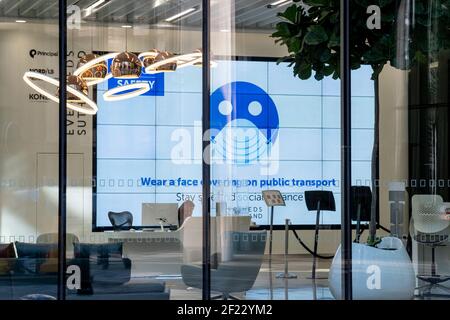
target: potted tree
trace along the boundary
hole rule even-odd
[[[367,266],[385,264],[383,283],[388,286],[393,277],[397,277],[397,287],[402,287],[400,294],[390,293],[395,296],[404,298],[412,296],[414,285],[414,272],[409,258],[403,245],[399,239],[390,238],[381,240],[376,237],[377,198],[376,185],[379,142],[379,76],[385,66],[389,63],[392,67],[403,70],[408,70],[414,65],[429,61],[429,37],[430,24],[432,20],[446,19],[444,23],[438,23],[445,27],[441,32],[445,35],[436,40],[436,47],[441,49],[448,45],[448,33],[447,26],[450,1],[435,1],[421,0],[415,1],[414,16],[416,22],[413,27],[409,22],[413,18],[407,8],[409,1],[389,0],[350,0],[352,13],[351,18],[352,33],[350,41],[351,47],[351,67],[354,71],[364,65],[370,65],[373,71],[371,79],[374,81],[375,105],[374,141],[372,153],[372,203],[369,236],[366,244],[353,244],[353,259],[357,264],[357,272],[367,271]],[[283,20],[276,25],[276,30],[272,35],[278,43],[287,47],[289,55],[280,60],[289,62],[295,76],[305,80],[313,76],[319,81],[327,77],[340,78],[340,1],[332,0],[294,0],[294,4],[278,15]],[[340,278],[340,249],[338,249],[330,273],[330,285],[339,288]],[[380,10],[381,15],[372,17],[367,8],[374,5]],[[359,292],[359,297],[364,298],[379,297],[379,292],[372,295],[365,290]],[[375,24],[374,28],[369,28],[368,21],[372,18],[379,19],[380,24]],[[354,283],[361,285],[358,275],[354,279]],[[403,286],[399,285],[398,276],[403,280]],[[339,295],[340,290],[335,290],[335,296]],[[397,46],[404,43],[404,47]],[[402,268],[399,264],[404,264]]]

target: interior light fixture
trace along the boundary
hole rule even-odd
[[[75,99],[82,102],[82,105],[69,102],[66,103],[68,108],[83,114],[94,115],[98,112],[98,108],[95,102],[91,100],[88,96],[72,87],[67,84],[67,92]],[[54,102],[59,103],[59,97],[52,94],[46,91],[34,83],[33,80],[40,80],[48,83],[55,86],[59,89],[60,84],[58,80],[52,78],[42,74],[34,72],[26,72],[23,77],[23,80],[32,88],[36,91],[49,99]]]
[[[159,52],[159,54],[155,57],[154,64],[152,65],[156,71],[169,72],[173,72],[177,70],[179,56],[175,57],[173,53],[166,51],[162,51],[164,52]]]
[[[160,51],[156,49],[149,50],[151,51],[140,53],[138,57],[142,62],[145,69],[154,63],[155,63],[155,59],[158,54],[160,53]]]
[[[178,68],[184,68],[184,67],[200,65],[202,64],[202,57],[203,55],[201,50],[197,49],[192,53],[179,56],[178,57]]]
[[[90,5],[84,9],[86,13],[85,15],[88,16],[97,11],[101,9],[110,3],[111,0],[97,0]]]
[[[114,59],[119,53],[111,53],[106,55],[98,56],[94,54],[89,54],[81,58],[78,64],[77,69],[74,73],[74,75],[79,76],[85,80],[88,86],[92,86],[112,78],[112,74],[107,72],[108,67],[107,63],[109,59]]]
[[[14,22],[19,23],[25,23],[28,21],[24,20],[17,20]]]
[[[79,92],[84,94],[86,97],[89,94],[88,87],[85,80],[78,76],[72,75],[68,75],[67,78],[67,86],[72,88]],[[67,96],[67,102],[72,103],[83,104],[87,103],[77,95],[74,94],[69,92]],[[59,89],[58,87],[57,96],[59,95]]]
[[[180,56],[175,56],[171,53],[170,53],[166,51],[162,52],[159,52],[157,56],[155,57],[154,62],[154,63],[145,68],[145,72],[150,74],[154,73],[165,72],[172,72],[176,70],[178,66],[177,62]]]
[[[95,60],[99,58],[96,54],[91,53],[81,57],[77,65],[77,72],[81,67],[83,71],[76,75],[82,77],[86,82],[91,81],[100,82],[104,80],[108,73],[108,67],[106,62],[102,59],[95,64],[92,64],[87,68],[82,68],[87,64],[91,61]]]
[[[279,0],[277,1],[276,1],[267,5],[268,8],[277,7],[279,7],[287,4],[292,2],[292,0]]]
[[[149,91],[151,86],[146,82],[137,82],[132,84],[117,87],[109,90],[103,94],[104,101],[118,101],[132,98],[137,97]]]
[[[120,27],[125,28],[129,28],[127,29],[132,28],[134,27],[131,25],[123,25]]]
[[[191,13],[192,13],[198,10],[198,7],[193,7],[191,8],[190,8],[181,12],[170,17],[165,19],[166,22],[172,22],[180,19],[185,17]]]
[[[153,59],[153,63],[149,65],[145,66],[145,72],[151,74],[162,72],[166,72],[175,71],[175,69],[179,69],[190,66],[197,66],[201,67],[203,59],[201,50],[197,49],[192,53],[182,55],[174,56],[166,52],[162,52]],[[147,55],[150,56],[150,54],[154,55],[153,51],[149,52],[143,53],[139,56],[143,60]],[[217,63],[211,60],[211,67],[216,67]]]
[[[113,60],[111,67],[111,72],[113,77],[119,79],[138,79],[142,73],[142,62],[134,53],[124,52],[117,55]],[[103,97],[105,101],[118,101],[139,96],[150,90],[150,85],[146,82],[136,82],[134,83],[128,84],[111,89],[104,93]]]
[[[129,52],[123,52],[117,55],[116,55],[112,62],[111,69],[112,77],[120,79],[136,79],[140,77],[142,72],[142,63],[140,59],[134,54]]]
[[[188,65],[191,65],[195,67],[202,67],[203,65],[203,56],[202,49],[196,49],[194,52],[194,54],[198,54],[199,56],[200,57],[195,60],[190,62]],[[210,67],[212,68],[216,68],[218,65],[218,63],[214,61],[211,60],[210,63]]]

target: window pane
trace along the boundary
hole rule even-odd
[[[304,279],[312,276],[314,259],[289,231],[288,238],[287,272],[285,268],[285,225],[288,218],[291,229],[297,229],[309,249],[314,250],[315,223],[326,229],[340,228],[340,98],[339,81],[331,78],[315,78],[313,73],[298,73],[300,64],[307,60],[299,49],[307,30],[302,36],[300,22],[287,23],[279,14],[289,18],[297,16],[314,25],[303,3],[288,1],[216,1],[211,7],[212,49],[215,65],[212,69],[211,129],[214,133],[212,144],[212,215],[216,222],[217,246],[214,250],[217,266],[212,275],[213,296],[234,297],[259,300],[276,299],[307,300],[332,298],[327,279],[331,259],[317,260],[315,279]],[[339,230],[322,230],[320,234],[317,255],[326,256],[336,253],[340,240]],[[316,214],[318,196],[333,198],[328,207],[322,206],[318,221]],[[273,242],[270,241],[271,210],[273,203]],[[268,194],[268,207],[262,193],[269,190],[280,192]],[[338,55],[329,51],[329,59],[337,62]],[[335,26],[339,34],[339,19]],[[292,64],[294,55],[298,64]],[[227,270],[233,275],[228,277]]]
[[[95,7],[96,2],[80,1],[68,10],[81,10],[81,24],[69,29],[69,71],[83,80],[88,88],[87,96],[94,101],[98,109],[95,115],[73,112],[69,114],[69,178],[76,184],[69,190],[68,201],[69,214],[68,231],[79,239],[70,255],[70,264],[81,269],[81,288],[68,290],[68,299],[110,299],[133,300],[201,299],[202,279],[201,273],[202,251],[201,171],[201,121],[202,117],[201,80],[201,8],[193,1],[137,1],[107,1]],[[193,24],[188,23],[187,16],[198,21]]]
[[[58,248],[58,123],[59,105],[53,101],[58,99],[59,84],[58,43],[59,38],[58,25],[58,1],[53,1],[1,1],[0,6],[1,69],[0,128],[1,149],[0,156],[0,300],[43,299],[57,299]]]

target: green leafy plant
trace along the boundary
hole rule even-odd
[[[409,70],[412,66],[422,63],[431,63],[439,50],[450,47],[450,18],[450,0],[418,0],[414,1],[386,0],[349,0],[351,5],[351,19],[350,23],[352,30],[350,45],[351,68],[355,70],[364,65],[371,65],[373,72],[371,78],[374,82],[375,94],[375,104],[374,143],[372,155],[372,203],[369,240],[368,244],[376,244],[376,211],[377,195],[375,183],[377,171],[379,140],[379,76],[386,64],[402,70]],[[279,61],[289,61],[295,76],[305,80],[313,76],[319,81],[330,76],[337,80],[340,76],[340,0],[294,0],[294,4],[290,6],[283,12],[278,14],[282,21],[276,25],[276,30],[272,35],[280,45],[286,46],[290,54]],[[381,28],[372,30],[367,27],[367,21],[370,16],[367,12],[367,8],[372,5],[377,5],[381,10]]]

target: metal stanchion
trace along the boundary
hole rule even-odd
[[[317,276],[316,271],[317,265],[318,243],[319,239],[320,221],[320,215],[321,211],[336,211],[335,199],[333,193],[330,191],[321,190],[313,191],[305,191],[305,199],[308,211],[315,211],[316,213],[315,233],[314,240],[313,262],[312,271],[312,276],[307,278],[312,279],[327,279],[329,276],[323,277]]]
[[[280,191],[276,190],[266,190],[262,192],[264,200],[266,204],[270,209],[270,219],[269,242],[269,271],[270,275],[269,280],[269,285],[270,299],[273,300],[273,286],[272,259],[273,237],[273,232],[274,210],[274,206],[286,206],[284,199]]]
[[[269,267],[271,267],[272,257],[272,252],[273,234],[273,220],[274,212],[274,208],[272,205],[271,210],[270,222],[269,239]]]
[[[269,246],[269,273],[270,273],[269,277],[270,281],[269,283],[270,289],[269,287],[270,295],[270,300],[273,300],[273,280],[272,261],[272,250],[273,230],[273,222],[274,208],[272,205],[271,209],[270,228],[269,235],[270,239]]]
[[[283,273],[280,273],[276,275],[276,278],[290,279],[294,279],[297,278],[297,275],[292,273],[289,273],[288,268],[288,253],[289,233],[289,227],[290,221],[291,220],[287,219],[285,221],[285,253],[284,257],[285,263],[285,269]]]
[[[312,279],[317,279],[316,277],[317,261],[318,241],[319,233],[320,213],[320,199],[317,203],[316,220],[315,231],[315,235],[314,240],[315,238],[314,247],[313,261],[312,272]]]

